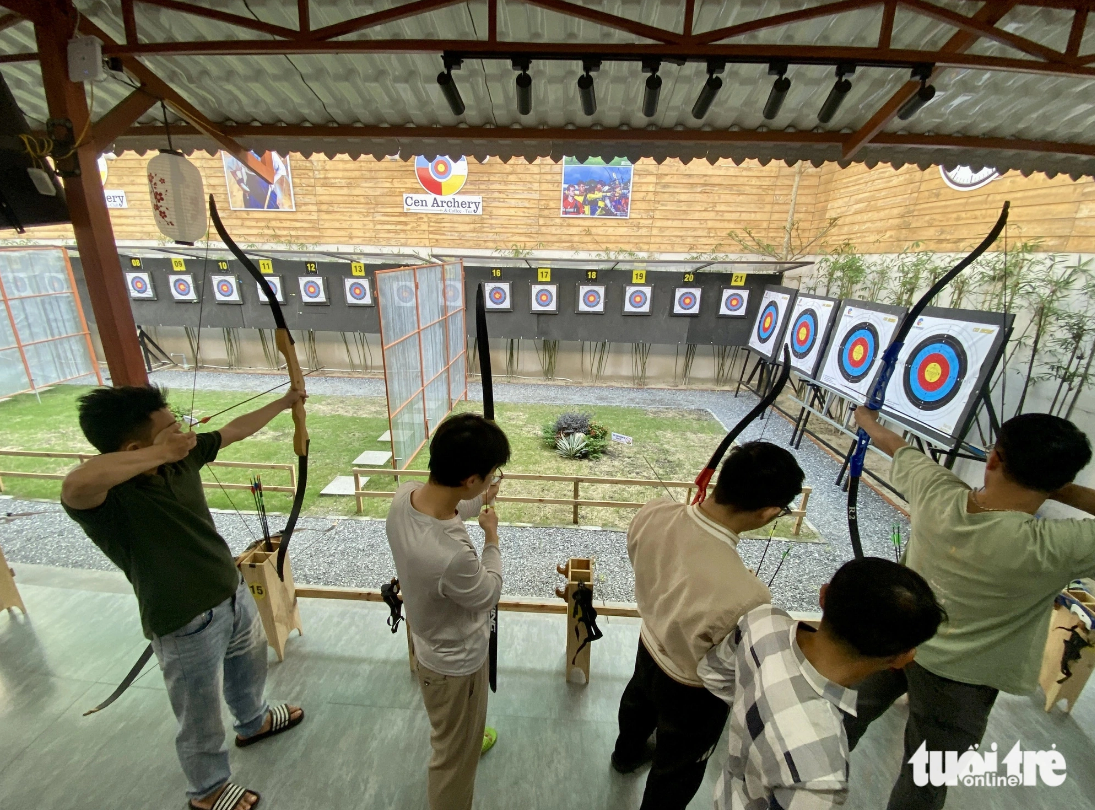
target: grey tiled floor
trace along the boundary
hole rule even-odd
[[[133,598],[124,579],[117,573],[18,565],[16,574],[30,615],[0,614],[0,809],[47,810],[183,807],[183,780],[173,753],[173,720],[158,671],[153,669],[110,709],[87,719],[80,714],[108,694],[144,646]],[[264,793],[263,807],[272,809],[424,808],[429,727],[407,664],[404,636],[393,637],[383,624],[387,609],[380,605],[301,600],[305,636],[290,639],[285,663],[271,665],[268,693],[273,698],[303,703],[309,716],[299,729],[251,749],[231,750],[236,779]],[[562,617],[507,613],[502,615],[499,693],[490,697],[489,722],[499,730],[499,745],[481,761],[475,806],[483,810],[561,810],[575,806],[613,810],[638,807],[645,775],[619,777],[607,765],[616,732],[615,709],[630,672],[638,631],[635,619],[604,619],[605,638],[593,647],[592,682],[587,686],[567,685],[561,674],[565,627]],[[1070,715],[1043,713],[1035,698],[1002,696],[993,714],[987,738],[1007,750],[1019,738],[1027,750],[1056,744],[1069,763],[1069,778],[1061,788],[953,789],[947,808],[1092,808],[1095,791],[1095,690],[1093,686]],[[853,756],[850,809],[882,808],[898,766],[904,709],[898,705],[873,726]],[[713,783],[726,754],[721,745],[690,808],[710,808]]]

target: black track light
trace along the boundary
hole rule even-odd
[[[662,80],[658,73],[661,61],[655,60],[644,61],[643,71],[652,74],[646,79],[643,104],[643,114],[650,119],[656,115],[662,86]]]
[[[530,65],[529,60],[513,60],[513,69],[521,71],[515,79],[517,100],[517,108],[520,115],[524,116],[531,114],[532,104],[532,79],[528,72]]]
[[[836,113],[851,89],[851,82],[843,76],[854,74],[855,66],[841,65],[837,67],[837,80],[825,101],[818,115],[818,122],[825,124],[829,123]]]
[[[452,76],[452,70],[461,68],[462,60],[452,60],[445,58],[445,70],[438,74],[437,82],[453,114],[457,116],[462,116],[466,110],[458,89]]]
[[[920,80],[920,86],[916,93],[903,104],[897,113],[897,117],[901,120],[908,120],[935,97],[937,88],[928,84],[934,67],[930,65],[919,65],[912,70],[912,80]]]
[[[593,76],[590,74],[599,70],[600,61],[586,60],[583,64],[584,74],[578,78],[577,84],[583,111],[586,116],[592,116],[596,113],[597,107]]]
[[[774,63],[769,66],[768,74],[779,76],[774,83],[767,101],[763,110],[763,117],[768,120],[774,119],[778,114],[789,90],[792,82],[785,75],[788,68],[787,63]]]
[[[699,120],[704,118],[723,85],[722,80],[716,74],[722,72],[725,68],[725,62],[709,61],[707,66],[708,78],[702,88],[692,109],[692,117]]]

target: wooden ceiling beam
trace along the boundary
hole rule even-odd
[[[896,0],[887,0],[884,7],[883,18],[881,23],[878,44],[879,49],[889,49],[891,45],[893,28],[896,12],[896,8],[897,4]]]
[[[465,0],[415,0],[415,2],[407,3],[380,11],[364,15],[314,30],[302,36],[302,40],[311,42],[329,40],[378,26],[388,22],[392,22],[461,3]]]
[[[0,31],[5,30],[25,20],[25,18],[20,14],[12,12],[6,14],[0,15]]]
[[[1074,57],[1078,57],[1084,35],[1088,13],[1088,9],[1078,9],[1074,14],[1069,37],[1065,53],[1069,56]]]
[[[621,31],[662,43],[680,43],[685,40],[681,34],[641,23],[622,17],[600,11],[563,0],[520,0],[527,5],[531,5]],[[591,54],[597,53],[599,49],[598,45],[590,43],[587,47]]]
[[[133,125],[137,119],[157,103],[158,99],[143,88],[134,90],[92,125],[92,138],[99,153],[107,151],[115,139]]]
[[[707,44],[746,34],[822,17],[853,11],[880,4],[883,0],[839,0],[810,8],[760,18],[747,22],[725,27],[694,35],[693,41],[699,44]]]
[[[919,90],[919,81],[908,81],[886,101],[872,117],[846,140],[843,146],[844,159],[850,159],[865,145],[882,132],[894,118],[902,106]],[[980,22],[993,25],[1001,19],[1018,4],[1017,0],[1007,0],[994,4],[987,3],[973,15]],[[979,38],[978,34],[959,29],[942,47],[941,52],[952,58],[964,53]],[[928,62],[934,65],[931,77],[936,77],[942,67],[951,65],[943,59],[933,59]]]
[[[218,143],[225,150],[270,184],[274,181],[273,169],[265,165],[236,141],[225,134],[221,128],[209,119],[134,56],[124,55],[120,57],[124,68],[134,78],[156,99],[161,99],[178,115]],[[112,38],[85,16],[80,16],[79,28],[81,33],[99,38],[105,44],[117,45]]]
[[[298,37],[301,32],[286,27],[264,22],[253,18],[222,11],[204,6],[199,6],[180,0],[132,0],[145,4],[179,12],[198,17],[214,20],[238,27],[257,31],[279,37],[292,39]]]
[[[127,44],[134,45],[139,42],[134,4],[134,0],[121,0],[121,7],[125,40]]]
[[[310,29],[310,4],[309,0],[297,0],[298,8],[298,28],[301,33],[307,33]]]

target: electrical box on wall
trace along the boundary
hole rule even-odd
[[[68,65],[69,79],[74,82],[95,82],[103,80],[104,74],[102,51],[102,43],[96,37],[77,37],[70,40],[68,44]]]

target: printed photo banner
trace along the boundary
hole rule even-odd
[[[257,160],[273,171],[274,183],[269,183],[232,155],[222,150],[221,155],[227,186],[230,209],[235,210],[269,210],[294,211],[295,207],[289,157],[275,152],[251,153]]]
[[[198,298],[196,293],[192,274],[187,273],[185,274],[168,274],[169,285],[173,299],[179,302],[198,302]]]
[[[578,284],[578,304],[577,311],[580,313],[603,314],[605,306],[605,295],[606,287],[603,285],[590,285]]]
[[[809,295],[800,295],[796,298],[789,320],[789,326],[785,342],[790,350],[792,368],[802,375],[813,379],[824,356],[824,350],[835,322],[835,315],[839,301],[835,299]]]
[[[741,288],[725,288],[721,290],[719,317],[746,317],[750,290]]]
[[[242,300],[238,280],[235,275],[210,275],[209,277],[214,293],[214,299],[217,303],[224,304],[242,304]]]
[[[978,403],[979,397],[1000,359],[1014,316],[976,311],[929,308],[914,323],[898,358],[897,366],[888,388],[883,414],[930,438],[952,444],[959,438]]]
[[[864,403],[874,382],[882,355],[906,312],[906,308],[850,299],[841,302],[840,317],[833,329],[825,353],[825,359],[818,382],[831,390],[860,404]]]
[[[652,296],[652,285],[627,285],[625,289],[625,295],[623,309],[623,315],[647,315],[651,314]]]
[[[558,314],[558,284],[530,284],[531,312],[537,314]]]
[[[789,313],[798,290],[769,284],[765,289],[748,343],[750,350],[770,361],[774,360],[781,351]]]
[[[602,158],[591,158],[582,163],[573,157],[564,157],[562,168],[562,186],[561,217],[606,217],[629,218],[634,166],[625,158],[616,158],[606,163]]]

